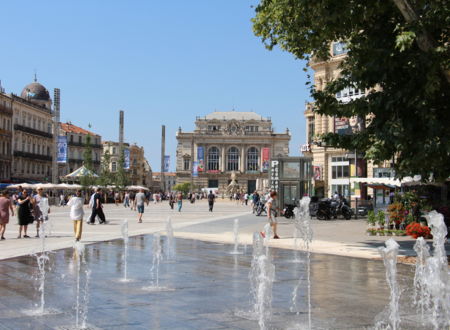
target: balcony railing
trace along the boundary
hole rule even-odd
[[[86,147],[86,144],[82,142],[68,141],[68,145],[71,146],[82,147]],[[95,149],[101,149],[104,147],[100,144],[91,144],[90,146]]]
[[[31,134],[48,138],[53,138],[53,134],[45,132],[28,127],[17,124],[14,124],[14,129],[17,130],[27,133]]]
[[[52,161],[52,157],[48,155],[44,155],[26,152],[20,151],[14,151],[14,156],[17,157],[21,157],[28,158],[36,160],[48,161]]]
[[[82,164],[84,161],[84,159],[69,158],[68,161],[70,163],[78,163]],[[98,160],[92,160],[92,164],[97,165],[99,165],[101,162]]]

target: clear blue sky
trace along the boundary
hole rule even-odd
[[[3,48],[0,52],[0,78],[6,91],[19,94],[24,86],[33,80],[34,70],[37,70],[38,80],[47,87],[52,95],[55,87],[61,88],[61,119],[86,128],[91,123],[91,129],[102,136],[103,140],[118,140],[118,109],[125,110],[125,141],[144,146],[146,155],[154,171],[160,171],[160,124],[166,124],[167,154],[171,155],[171,169],[174,169],[176,143],[175,132],[180,125],[185,132],[193,129],[195,118],[216,110],[254,111],[264,116],[271,116],[276,131],[284,131],[288,126],[292,133],[290,148],[291,155],[299,155],[299,145],[305,142],[304,105],[309,96],[305,83],[307,75],[302,70],[304,63],[294,59],[291,54],[276,50],[271,52],[265,49],[260,39],[254,36],[250,19],[255,15],[252,7],[259,1],[233,0],[175,0],[171,1],[123,0],[33,1],[2,1],[0,27]]]

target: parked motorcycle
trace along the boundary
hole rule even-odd
[[[316,215],[318,220],[329,220],[333,218],[336,219],[341,215],[347,220],[351,219],[353,215],[353,211],[348,204],[345,199],[341,201],[326,199],[322,199],[318,204],[317,214]]]
[[[317,204],[317,209],[316,216],[318,220],[329,220],[331,219],[333,215],[332,211],[331,202],[329,199],[321,199]]]
[[[294,204],[285,204],[285,208],[283,210],[283,215],[288,219],[293,218],[295,217],[294,210],[296,206],[296,204],[294,200]]]
[[[350,220],[351,219],[353,215],[353,211],[348,204],[348,203],[345,198],[343,201],[339,201],[336,208],[334,213],[336,218],[340,215],[342,215],[346,220]]]

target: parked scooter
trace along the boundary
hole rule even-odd
[[[285,208],[283,210],[283,214],[287,219],[294,218],[295,214],[294,215],[294,210],[297,204],[294,198],[293,200],[293,204],[285,204]]]

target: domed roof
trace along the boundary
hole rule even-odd
[[[21,94],[21,97],[25,99],[46,101],[50,100],[50,98],[48,90],[41,84],[35,81],[35,82],[29,84],[24,87]]]

